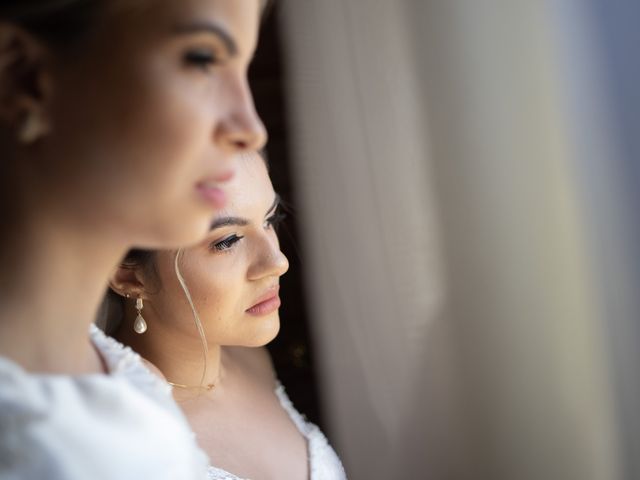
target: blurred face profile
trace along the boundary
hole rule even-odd
[[[271,184],[265,164],[257,154],[242,160],[236,177],[229,187],[229,203],[214,219],[211,230],[206,239],[195,246],[183,251],[179,261],[179,267],[205,330],[208,341],[219,345],[260,346],[269,342],[277,335],[279,328],[279,279],[288,269],[288,261],[280,249],[275,227],[282,216],[277,212],[278,200]],[[144,308],[154,313],[150,324],[156,332],[164,331],[163,337],[177,341],[184,336],[199,339],[193,320],[192,312],[177,278],[174,268],[175,252],[163,251],[156,255],[156,271],[161,287],[150,294]]]
[[[46,191],[51,201],[73,212],[87,229],[100,223],[100,229],[109,228],[109,234],[128,239],[129,243],[150,248],[169,248],[198,241],[205,235],[215,213],[228,204],[230,182],[237,174],[240,154],[260,148],[265,142],[264,128],[255,111],[246,76],[256,45],[261,7],[258,0],[139,0],[134,2],[112,1],[83,46],[74,53],[51,57],[53,93],[48,107],[51,130],[37,145],[40,184],[34,186],[34,190]]]

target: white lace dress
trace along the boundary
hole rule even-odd
[[[333,449],[329,444],[325,436],[315,424],[306,421],[302,415],[297,411],[288,397],[282,385],[278,383],[275,392],[283,408],[288,414],[298,429],[306,439],[309,465],[310,480],[346,480],[346,475],[343,467],[338,457]],[[208,472],[208,480],[246,480],[214,466],[210,466]]]
[[[42,479],[55,480],[137,480],[141,479],[166,480],[206,479],[208,458],[196,445],[195,437],[171,396],[169,387],[146,368],[137,354],[92,327],[91,338],[104,358],[110,374],[92,374],[79,376],[30,374],[10,360],[0,357],[0,477],[4,480]]]

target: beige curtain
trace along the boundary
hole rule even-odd
[[[588,13],[576,1],[570,4],[571,21],[552,3],[512,0],[389,1],[385,0],[287,0],[279,4],[287,62],[290,117],[294,163],[322,391],[331,437],[352,479],[548,479],[604,480],[621,478],[615,412],[603,326],[601,294],[596,287],[579,156],[585,127],[568,95],[580,79],[565,65],[567,51],[593,57]],[[599,144],[607,153],[606,127]],[[597,94],[598,82],[586,83]],[[583,68],[598,67],[585,60]]]

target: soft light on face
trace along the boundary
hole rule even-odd
[[[277,197],[271,184],[265,164],[256,154],[241,160],[236,177],[229,187],[229,204],[214,220],[212,229],[206,240],[183,252],[180,268],[204,327],[208,341],[219,345],[260,346],[272,341],[279,329],[278,308],[280,304],[278,293],[279,279],[288,269],[288,261],[281,251],[274,227],[280,217],[277,211]],[[157,293],[150,296],[148,304],[152,306],[160,329],[198,338],[189,304],[178,282],[174,269],[175,252],[163,251],[156,256],[156,265],[161,287]]]
[[[227,185],[238,167],[238,154],[262,147],[265,140],[264,128],[256,114],[245,75],[256,45],[260,13],[258,0],[144,0],[128,11],[123,7],[105,21],[84,51],[91,53],[58,66],[55,98],[52,107],[52,133],[46,140],[46,150],[56,157],[44,176],[54,198],[64,198],[87,226],[100,222],[134,243],[147,248],[170,248],[198,241],[205,235],[211,219],[228,201]]]

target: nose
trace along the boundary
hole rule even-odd
[[[278,239],[265,239],[264,244],[257,252],[255,260],[249,270],[248,274],[249,280],[258,280],[270,277],[279,277],[285,274],[289,268],[289,262],[287,258],[280,249]]]
[[[246,79],[236,82],[235,92],[230,92],[228,113],[220,121],[215,132],[216,141],[219,145],[236,153],[261,150],[267,142],[267,133],[264,125],[256,111],[253,97]]]

